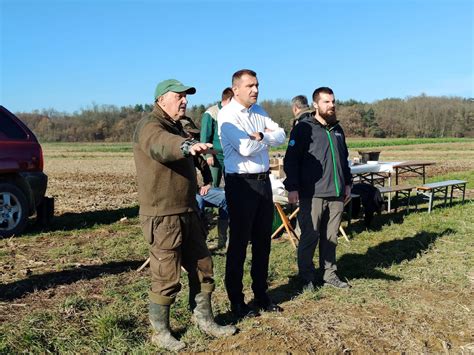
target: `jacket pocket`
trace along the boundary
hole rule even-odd
[[[179,269],[180,261],[176,251],[169,250],[161,250],[156,254],[157,262],[155,268],[156,271],[154,275],[158,280],[163,281],[179,281]]]
[[[150,245],[152,245],[154,240],[154,225],[156,222],[155,220],[158,218],[162,219],[162,217],[157,217],[141,215],[139,217],[140,224],[144,237],[145,241]]]

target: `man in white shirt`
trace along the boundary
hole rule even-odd
[[[267,283],[273,214],[272,192],[269,176],[269,147],[283,144],[286,138],[284,130],[270,118],[263,108],[256,104],[258,97],[258,80],[254,71],[245,69],[235,72],[232,78],[233,100],[218,112],[218,128],[224,154],[225,178],[225,190],[230,219],[230,239],[227,253],[225,283],[232,311],[237,318],[258,316],[258,312],[247,305],[244,300],[242,278],[248,242],[252,242],[252,259],[251,272],[255,306],[260,310],[276,312],[282,311],[281,307],[271,301],[267,294]]]

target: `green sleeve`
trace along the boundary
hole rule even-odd
[[[214,119],[213,121],[213,119],[209,113],[205,112],[202,117],[201,124],[200,141],[203,143],[213,143]]]

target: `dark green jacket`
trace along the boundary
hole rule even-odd
[[[220,102],[218,104],[210,107],[205,111],[202,117],[201,122],[201,126],[200,141],[204,143],[213,143],[213,149],[217,151],[217,158],[221,160],[223,159],[223,151],[220,140],[218,134],[217,114],[222,107]]]
[[[152,113],[138,122],[135,132],[133,148],[135,164],[137,172],[138,194],[141,215],[154,216],[172,215],[197,210],[195,195],[197,190],[196,170],[192,156],[185,157],[180,147],[188,138],[180,123],[172,120],[157,104]]]

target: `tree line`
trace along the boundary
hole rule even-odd
[[[369,103],[351,100],[337,102],[337,116],[348,137],[374,137],[379,138],[388,137],[392,138],[407,137],[425,138],[450,137],[474,137],[473,123],[474,115],[474,100],[456,97],[437,97],[422,95],[405,99],[389,98]],[[42,142],[76,142],[87,141],[125,142],[131,141],[136,124],[144,115],[148,115],[154,107],[149,104],[141,104],[119,107],[112,105],[99,105],[95,104],[72,114],[62,113],[52,109],[16,113],[33,131]],[[260,103],[274,120],[288,132],[291,130],[292,113],[290,100],[265,100]],[[209,105],[195,105],[188,108],[187,115],[193,119],[200,126],[201,116]]]

